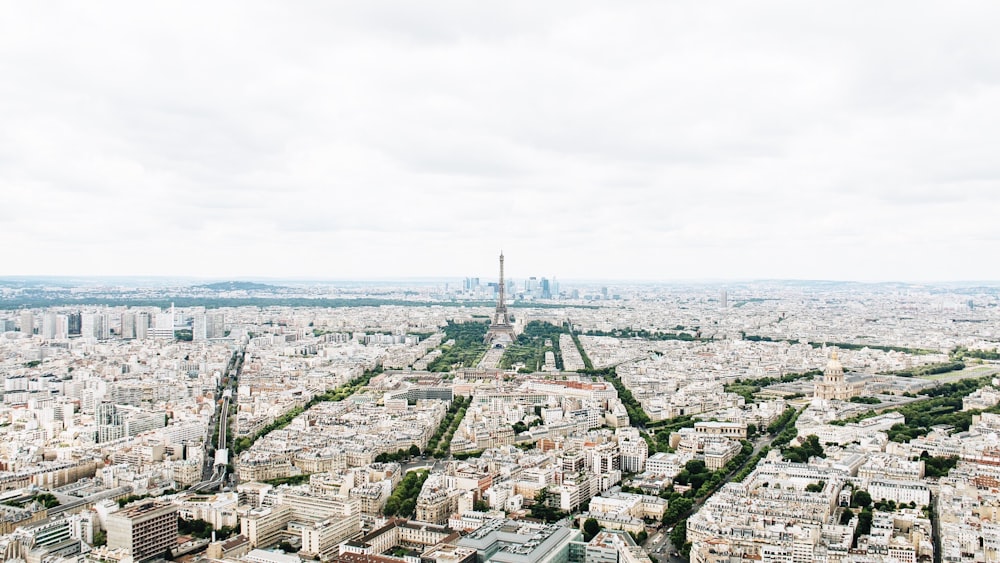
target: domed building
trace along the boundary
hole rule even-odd
[[[843,367],[838,358],[837,350],[833,349],[822,379],[815,383],[814,397],[823,400],[838,400],[845,401],[862,393],[863,384],[846,382]]]

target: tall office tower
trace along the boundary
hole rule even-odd
[[[82,327],[82,316],[80,312],[72,313],[68,316],[68,336],[80,336]]]
[[[97,315],[99,322],[97,329],[97,339],[104,340],[110,339],[111,335],[111,325],[110,316],[106,313],[102,313]]]
[[[540,282],[541,296],[542,299],[552,299],[552,294],[549,280],[543,277]]]
[[[136,317],[135,326],[135,339],[144,340],[148,338],[148,329],[150,325],[150,317],[148,312],[139,312]]]
[[[119,336],[124,339],[134,339],[136,330],[136,313],[129,311],[121,313],[120,321]]]
[[[559,298],[560,294],[560,288],[558,280],[553,279],[550,283],[550,292],[554,298]]]
[[[158,313],[155,317],[155,323],[153,329],[153,338],[174,338],[174,328],[175,320],[173,307],[172,307],[168,312]]]
[[[30,311],[22,311],[20,315],[20,331],[24,334],[30,335],[34,333],[34,314]]]
[[[207,339],[207,317],[205,313],[196,313],[193,317],[192,333],[193,341],[203,341]]]
[[[42,324],[40,334],[44,339],[51,340],[56,338],[57,321],[56,312],[46,311],[42,317]]]
[[[532,276],[525,282],[525,293],[531,294],[535,291],[538,286],[538,282],[536,277]]]
[[[122,339],[136,339],[136,315],[132,312],[123,312],[121,316],[120,335]]]
[[[97,338],[100,329],[99,324],[100,323],[99,316],[95,313],[91,312],[87,312],[81,314],[81,336],[85,338]]]
[[[225,338],[225,316],[220,310],[215,312],[206,313],[206,337],[209,339]]]
[[[171,548],[176,546],[178,535],[178,505],[148,499],[119,511],[109,514],[106,520],[107,534],[107,547],[112,548],[125,548],[136,563],[161,557]]]
[[[720,296],[721,308],[725,309],[728,308],[728,297],[727,290],[723,289],[721,292]]]
[[[101,340],[105,340],[110,338],[110,327],[108,323],[108,319],[106,314],[98,313],[83,313],[81,321],[81,336],[85,338],[93,338]]]
[[[480,278],[476,277],[469,277],[465,279],[463,285],[463,290],[468,293],[477,293],[480,289]]]
[[[56,320],[56,330],[55,339],[67,339],[69,336],[69,316],[64,314],[58,314]]]

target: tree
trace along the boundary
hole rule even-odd
[[[871,526],[873,518],[873,514],[870,509],[866,508],[860,512],[859,517],[858,526],[855,532],[855,541],[858,536],[870,534],[871,530]]]
[[[801,446],[795,447],[788,447],[782,450],[782,454],[785,459],[789,461],[803,463],[807,462],[812,457],[825,457],[824,451],[819,439],[816,435],[809,435],[805,440]]]
[[[420,455],[421,454],[421,450],[416,444],[410,446],[409,450],[409,454],[411,457],[415,457]]]
[[[693,473],[700,473],[704,472],[706,468],[705,463],[703,460],[694,459],[689,461],[685,464],[685,468],[688,472]]]
[[[276,546],[281,550],[287,553],[291,553],[296,552],[294,548],[291,544],[284,540],[283,540]]]
[[[925,473],[927,477],[939,477],[947,475],[951,469],[955,467],[959,458],[956,456],[950,456],[946,457],[940,456],[931,457],[924,451],[921,457],[925,464]]]
[[[679,496],[670,500],[666,509],[662,520],[664,525],[672,525],[682,519],[685,515],[693,506],[694,502],[692,499]]]
[[[597,520],[593,518],[587,518],[584,523],[583,529],[584,533],[584,540],[588,542],[600,532],[601,528]]]
[[[686,520],[681,520],[670,533],[670,540],[677,549],[681,549],[687,541],[686,526]]]
[[[808,484],[805,488],[805,492],[810,492],[815,493],[822,492],[825,483],[821,482]]]
[[[893,512],[898,508],[894,500],[889,499],[876,502],[872,506],[877,510],[888,512]]]
[[[872,499],[870,495],[867,491],[863,490],[857,490],[854,494],[852,500],[851,505],[858,507],[867,507],[871,505]]]
[[[840,517],[839,521],[840,525],[848,525],[853,517],[854,515],[853,511],[849,509],[844,509]]]
[[[200,519],[186,520],[180,517],[178,520],[178,530],[181,535],[190,535],[196,538],[202,539],[210,537],[213,530],[212,524],[204,520]]]
[[[531,510],[532,516],[546,522],[555,522],[565,517],[566,513],[559,509],[551,506],[555,494],[551,492],[545,487],[536,494],[534,503]]]
[[[416,499],[420,492],[424,482],[429,474],[427,470],[408,472],[387,500],[383,510],[387,516],[391,516],[398,515],[404,517],[408,517],[412,515],[416,504]]]
[[[35,496],[34,500],[39,502],[47,509],[55,507],[60,505],[60,503],[55,496],[49,493],[42,493]]]

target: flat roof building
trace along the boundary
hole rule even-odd
[[[539,524],[522,521],[504,520],[498,519],[485,525],[460,540],[457,545],[477,550],[477,561],[504,563],[551,563],[567,561],[571,543],[582,541],[582,533],[579,529],[567,527],[564,522],[549,524]]]
[[[176,545],[178,534],[178,507],[173,504],[148,500],[108,515],[107,520],[107,544],[109,548],[126,548],[137,563],[163,556],[168,550]]]

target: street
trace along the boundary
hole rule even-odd
[[[674,530],[672,526],[661,529],[649,537],[644,545],[647,553],[659,563],[681,563],[689,560],[673,554],[678,552],[680,546],[674,546],[670,540],[670,532]],[[747,464],[764,448],[772,444],[777,435],[758,435],[753,441],[754,448],[747,460]],[[690,513],[695,514],[709,497],[701,499],[696,499]],[[745,465],[737,468],[727,476],[727,483],[737,473],[744,469]]]
[[[681,563],[686,561],[684,558],[671,555],[678,550],[670,541],[668,529],[673,529],[671,528],[664,528],[654,534],[649,538],[644,546],[649,554],[659,563]]]

